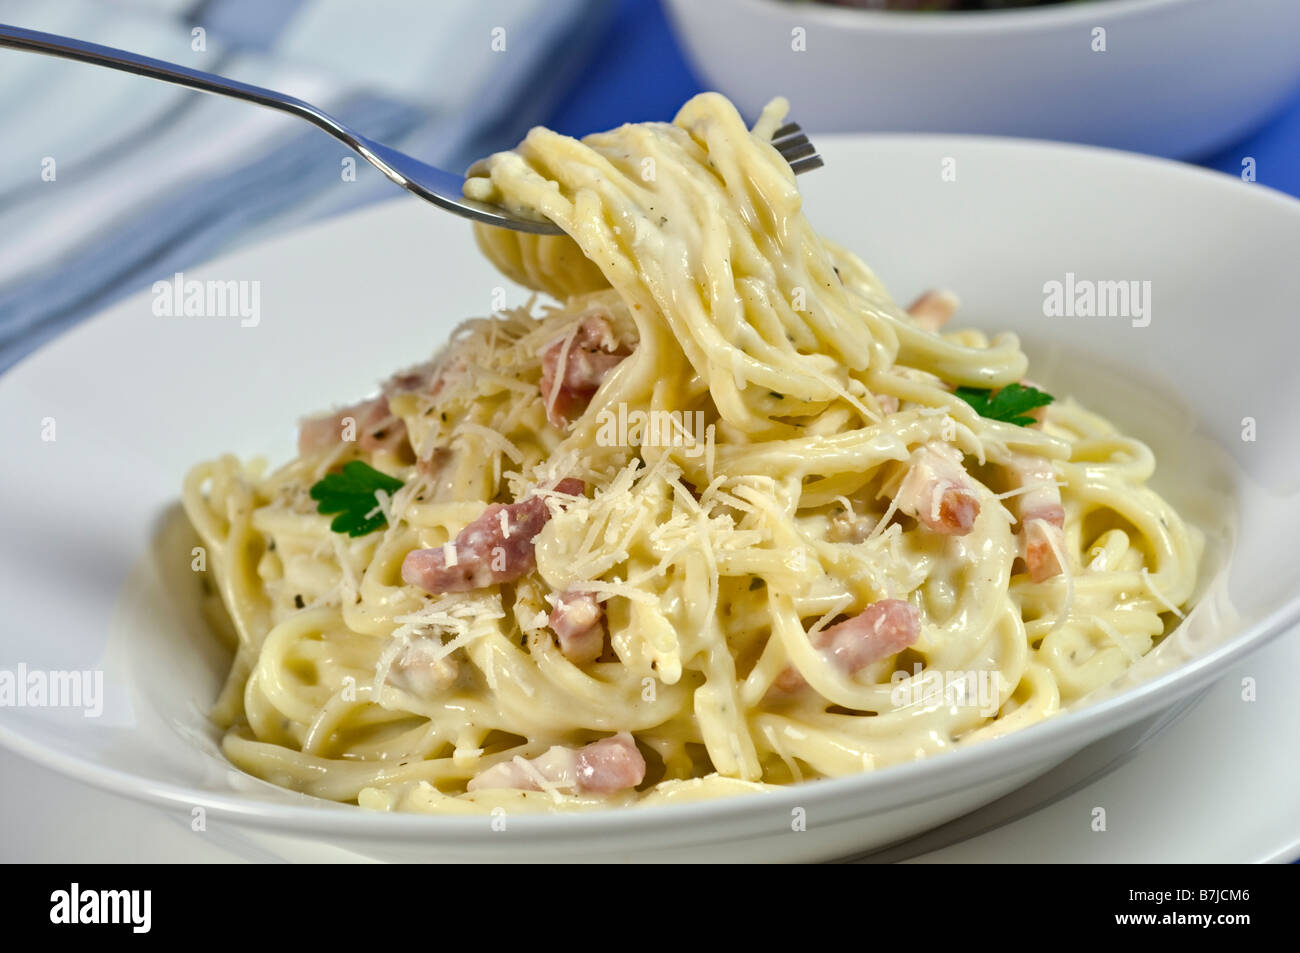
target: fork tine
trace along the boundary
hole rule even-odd
[[[803,142],[794,144],[788,147],[783,146],[779,146],[778,150],[788,162],[792,162],[796,160],[816,154],[816,149],[810,141],[804,140]]]
[[[790,164],[792,170],[796,175],[811,171],[824,166],[824,160],[818,155],[813,155],[808,157],[798,159]]]
[[[780,127],[772,133],[771,143],[789,164],[796,175],[822,167],[824,163],[808,136],[803,133],[798,123],[790,121]]]

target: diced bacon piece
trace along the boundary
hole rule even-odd
[[[307,456],[327,449],[342,441],[343,418],[350,415],[341,412],[334,415],[303,419],[300,424],[298,440],[298,451],[300,456]]]
[[[588,745],[578,751],[576,773],[579,790],[595,793],[606,794],[636,787],[644,779],[646,764],[629,733],[622,732]]]
[[[602,654],[604,647],[605,628],[603,624],[604,609],[593,593],[582,591],[569,591],[560,595],[549,617],[549,625],[555,633],[562,653],[573,663],[582,664],[596,660]]]
[[[439,657],[442,643],[434,639],[424,638],[411,641],[391,665],[387,678],[388,683],[399,689],[421,698],[431,698],[439,694],[455,682],[458,675],[458,666],[455,660],[447,656]]]
[[[426,362],[396,374],[383,383],[379,396],[348,406],[336,412],[301,421],[299,437],[299,454],[304,455],[328,450],[348,440],[355,440],[362,451],[369,452],[383,451],[396,452],[408,443],[406,424],[392,413],[388,399],[407,393],[423,392],[436,397],[446,385],[464,373],[467,365],[463,355],[452,358]]]
[[[629,733],[622,732],[576,750],[556,745],[531,761],[518,758],[498,764],[479,773],[466,785],[469,791],[496,789],[541,790],[544,783],[561,791],[599,794],[604,795],[635,787],[644,779],[646,764]]]
[[[813,644],[829,656],[847,674],[851,674],[873,663],[898,653],[915,642],[920,632],[920,618],[917,609],[906,600],[886,599],[870,604],[856,616],[815,633],[812,638]]]
[[[937,332],[950,321],[959,305],[959,300],[952,292],[945,290],[928,290],[920,295],[906,310],[912,316],[918,326],[928,331]]]
[[[542,377],[538,388],[546,404],[548,420],[555,426],[562,429],[582,414],[608,374],[632,352],[618,340],[608,319],[601,314],[592,314],[583,318],[575,331],[548,344],[542,353]]]
[[[896,654],[914,643],[920,634],[920,617],[917,609],[905,600],[885,599],[870,604],[858,615],[811,635],[811,643],[847,675],[851,675],[865,667]],[[807,683],[793,666],[788,666],[774,679],[773,688],[778,694],[787,695],[801,690]]]
[[[354,440],[364,452],[384,451],[395,452],[407,442],[407,431],[403,421],[391,413],[387,398],[382,395],[344,408],[332,414],[307,419],[301,422],[298,445],[300,455],[307,455],[327,450],[347,440]]]
[[[1034,582],[1041,582],[1063,571],[1055,551],[1064,552],[1064,512],[1055,469],[1049,460],[1025,455],[1016,455],[1005,468],[1015,487],[1023,491],[1014,498],[1019,523],[1022,552],[1029,575]]]
[[[575,390],[593,390],[599,387],[608,373],[628,353],[620,344],[608,319],[598,313],[584,317],[570,341],[563,372],[559,374],[559,363],[566,338],[560,338],[552,342],[543,353],[543,373],[553,382],[557,376],[562,377],[561,386]]]
[[[476,519],[463,528],[450,546],[412,550],[403,560],[402,575],[405,582],[435,594],[467,591],[498,583],[514,581],[533,569],[535,565],[534,540],[550,517],[550,511],[543,497],[533,495],[522,501],[510,504],[492,504]],[[579,496],[585,489],[585,483],[575,479],[564,479],[554,487],[556,492]]]
[[[586,485],[582,480],[574,478],[565,478],[557,482],[552,488],[553,492],[569,496],[581,496],[585,493]]]
[[[1049,459],[1025,455],[1015,455],[1006,468],[1015,488],[1022,491],[1013,498],[1018,501],[1019,517],[1022,521],[1044,520],[1058,527],[1063,527],[1064,513],[1056,469]]]
[[[1042,582],[1061,573],[1063,569],[1052,546],[1053,542],[1064,552],[1064,535],[1061,527],[1052,525],[1040,519],[1036,519],[1025,523],[1021,533],[1024,547],[1024,556],[1030,577],[1035,582]]]
[[[911,466],[898,491],[895,501],[901,511],[915,518],[931,531],[946,535],[965,535],[970,532],[980,511],[980,506],[973,482],[964,469],[960,452],[950,445],[939,441],[933,441],[924,445],[913,454]]]

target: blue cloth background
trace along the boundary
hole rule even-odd
[[[599,45],[573,90],[550,116],[545,124],[565,134],[581,135],[632,120],[670,120],[683,101],[703,89],[680,52],[657,0],[617,0],[615,16],[605,42]],[[1257,162],[1256,181],[1300,198],[1300,92],[1281,113],[1240,142],[1212,156],[1204,157],[1199,164],[1233,175],[1241,175],[1243,157],[1253,157]]]
[[[119,73],[3,48],[0,54],[0,370],[121,297],[226,250],[360,205],[399,198],[403,193],[363,161],[350,181],[339,173],[348,149],[299,122],[220,97],[208,97]],[[301,96],[365,133],[447,169],[463,169],[477,157],[512,146],[558,102],[607,30],[609,0],[446,0],[418,5],[406,0],[366,0],[370,19],[359,20],[357,0],[0,0],[0,22],[105,43]],[[41,178],[42,156],[57,164],[58,175]],[[191,29],[201,23],[206,42],[194,47]],[[495,30],[508,45],[494,49],[489,41]]]

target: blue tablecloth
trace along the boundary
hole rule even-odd
[[[617,0],[616,13],[608,34],[571,93],[546,121],[548,126],[570,135],[580,135],[636,120],[668,120],[688,97],[703,89],[678,48],[659,3],[648,0]],[[1300,93],[1283,111],[1239,143],[1201,161],[1204,166],[1240,176],[1244,157],[1255,159],[1257,182],[1300,197]]]
[[[221,252],[326,216],[404,194],[380,174],[319,131],[275,113],[119,73],[3,48],[0,52],[0,235],[0,372],[35,348],[120,298]],[[367,134],[448,169],[461,169],[486,153],[510,147],[560,99],[608,26],[609,0],[443,0],[425,5],[393,0],[366,6],[374,15],[360,20],[353,0],[0,0],[0,22],[115,46],[300,96]]]

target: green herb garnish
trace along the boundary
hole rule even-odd
[[[995,391],[968,387],[957,387],[955,394],[971,405],[981,416],[1022,426],[1029,426],[1037,421],[1028,412],[1053,402],[1054,397],[1033,387],[1014,383]]]
[[[310,488],[309,494],[318,504],[320,514],[337,514],[330,525],[331,531],[359,537],[383,528],[387,525],[387,520],[379,506],[376,491],[382,490],[391,496],[404,485],[402,481],[381,472],[358,460],[353,460],[343,466],[341,472],[328,474]]]

